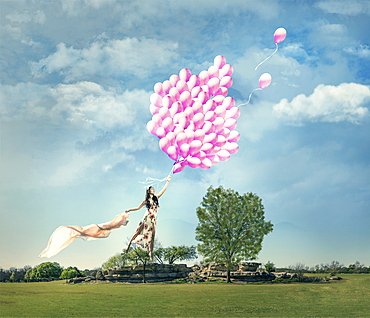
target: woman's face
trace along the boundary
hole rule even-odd
[[[150,187],[149,190],[149,194],[155,194],[155,189],[152,187]]]

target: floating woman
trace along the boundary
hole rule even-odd
[[[129,209],[124,212],[128,213],[134,211],[140,210],[142,207],[146,206],[147,210],[143,218],[139,224],[127,247],[126,252],[128,252],[132,243],[136,243],[148,251],[150,256],[150,260],[154,259],[153,258],[153,253],[154,241],[155,237],[156,225],[157,213],[159,205],[158,199],[163,195],[167,188],[172,178],[169,176],[165,185],[161,191],[156,195],[153,186],[149,186],[146,191],[146,196],[142,203],[136,208]]]

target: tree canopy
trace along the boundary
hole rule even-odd
[[[255,259],[262,248],[263,237],[272,231],[274,225],[269,221],[265,221],[264,207],[261,199],[257,195],[250,192],[241,195],[237,192],[231,189],[225,189],[221,186],[214,188],[212,186],[207,189],[207,192],[196,211],[199,221],[196,231],[196,240],[201,241],[198,245],[198,252],[205,257],[205,261],[210,261],[224,263],[230,268],[233,263],[245,260],[251,260]],[[227,281],[230,282],[230,270],[228,270]]]

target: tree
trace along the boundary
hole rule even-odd
[[[163,259],[169,263],[169,264],[173,264],[175,261],[180,260],[178,261],[187,260],[192,260],[196,258],[197,258],[196,247],[194,246],[190,246],[190,247],[183,245],[179,246],[171,246],[163,249]]]
[[[69,279],[71,279],[80,276],[80,275],[79,271],[74,268],[69,267],[69,268],[64,269],[61,274],[59,278],[61,279],[65,279],[67,283],[68,278]]]
[[[49,262],[45,262],[37,266],[34,270],[35,270],[33,279],[48,279],[59,278],[60,275],[62,271],[62,269],[59,264],[60,263],[55,262],[53,263]]]
[[[116,254],[108,259],[104,264],[103,262],[102,268],[103,270],[107,270],[110,269],[114,267],[123,267],[126,263],[126,258],[124,255],[120,254]]]
[[[269,273],[274,272],[276,270],[275,265],[275,264],[269,261],[265,264],[265,270]]]
[[[221,186],[215,189],[212,186],[207,189],[207,192],[200,206],[196,210],[199,221],[196,231],[196,240],[201,242],[198,246],[198,252],[204,256],[206,261],[222,262],[227,264],[227,282],[230,283],[230,269],[233,263],[243,260],[254,260],[262,248],[262,242],[265,235],[272,231],[273,227],[272,222],[265,222],[264,209],[262,201],[257,195],[249,192],[242,195],[231,189],[225,189]]]
[[[122,255],[128,260],[137,264],[141,263],[143,266],[143,283],[146,283],[146,276],[145,278],[146,270],[146,266],[150,261],[150,256],[148,251],[141,248],[138,244],[134,243],[133,243],[130,248],[129,252],[127,253],[123,253]]]

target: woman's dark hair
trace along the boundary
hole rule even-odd
[[[151,207],[150,200],[149,202],[150,194],[150,189],[154,187],[150,186],[146,189],[146,194],[145,199],[146,207],[149,208]],[[158,199],[153,193],[152,199],[157,206],[159,207],[159,204]]]

